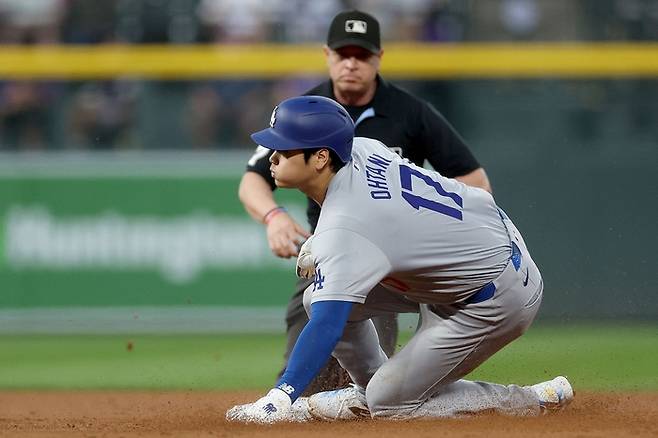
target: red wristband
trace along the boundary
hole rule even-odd
[[[277,206],[266,213],[263,218],[263,223],[267,225],[272,219],[274,217],[278,214],[283,212],[287,212],[287,210],[285,207]]]

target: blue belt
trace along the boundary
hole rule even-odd
[[[489,282],[483,287],[464,301],[464,303],[469,304],[474,304],[482,302],[492,298],[496,291],[496,287],[493,282]]]
[[[489,282],[484,286],[472,295],[465,300],[464,303],[469,304],[474,304],[482,302],[487,300],[493,297],[496,291],[496,287],[493,282]],[[520,269],[521,261],[521,252],[519,247],[513,242],[511,243],[512,249],[512,253],[510,259],[515,268],[516,272]]]

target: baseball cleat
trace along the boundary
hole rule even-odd
[[[365,391],[356,385],[352,384],[351,386],[342,389],[317,393],[308,398],[308,411],[313,418],[324,421],[353,420],[366,418],[370,418],[370,412],[367,406]]]
[[[539,401],[542,412],[560,410],[567,406],[574,399],[574,392],[572,387],[566,377],[559,376],[549,381],[543,382],[530,386],[539,399]]]
[[[291,405],[290,414],[290,422],[303,422],[312,421],[313,417],[310,415],[309,410],[308,397],[300,397]]]

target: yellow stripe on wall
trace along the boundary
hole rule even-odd
[[[0,79],[101,79],[121,77],[133,77],[153,79],[192,79],[269,78],[285,76],[326,76],[326,67],[320,44],[307,45],[231,45],[163,46],[110,45],[94,46],[0,46]],[[382,67],[383,74],[391,78],[531,78],[558,77],[590,78],[658,77],[658,43],[590,43],[473,44],[386,44]]]
[[[388,59],[383,60],[386,75],[414,78],[441,77],[445,78],[572,77],[658,77],[658,44],[569,44],[467,44],[453,45],[395,46],[395,50]]]

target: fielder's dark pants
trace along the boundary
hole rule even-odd
[[[309,320],[303,305],[303,296],[305,289],[314,281],[310,279],[298,279],[295,291],[288,304],[286,314],[286,324],[287,344],[284,356],[284,365],[279,375],[281,376],[285,370],[289,357],[302,330]],[[340,366],[332,356],[327,364],[310,384],[303,395],[308,395],[323,391],[331,390],[347,386],[351,381],[348,375]],[[372,318],[379,337],[380,345],[389,358],[395,351],[398,333],[398,325],[397,314],[392,313],[388,315],[377,316]]]

